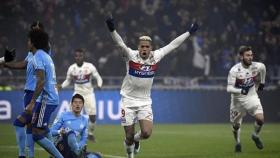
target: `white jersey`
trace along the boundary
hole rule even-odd
[[[241,63],[239,63],[232,67],[229,73],[228,78],[228,83],[227,92],[231,92],[231,96],[232,100],[241,101],[245,101],[249,99],[250,97],[254,96],[254,97],[258,96],[257,91],[258,86],[260,83],[264,84],[265,82],[266,69],[264,64],[259,62],[252,62],[252,63],[248,68],[244,68]],[[241,91],[242,87],[248,87],[250,88],[248,94],[246,95],[241,94]]]
[[[151,95],[151,90],[153,81],[157,68],[157,64],[165,55],[169,53],[176,48],[189,36],[189,32],[187,32],[178,37],[166,46],[158,50],[152,51],[148,59],[144,60],[140,57],[138,50],[133,50],[125,45],[123,41],[117,32],[113,31],[111,34],[113,39],[123,50],[125,54],[127,72],[122,85],[120,94],[122,95],[122,102],[127,106],[137,106],[150,105],[152,104]]]
[[[86,62],[85,61],[81,67],[80,67],[75,63],[73,64],[68,68],[66,80],[63,82],[62,87],[63,88],[64,88],[70,84],[71,80],[73,80],[74,84],[74,89],[75,93],[78,93],[82,95],[92,94],[93,92],[92,78],[94,77],[97,79],[97,83],[98,87],[101,87],[103,82],[98,72],[93,64]]]

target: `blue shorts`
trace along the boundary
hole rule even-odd
[[[25,90],[24,93],[24,99],[23,97],[24,103],[24,108],[29,104],[32,98],[34,91],[29,90]]]
[[[32,114],[27,114],[23,111],[18,117],[17,115],[17,119],[16,119],[13,124],[16,126],[23,127],[28,124],[31,123],[32,118]],[[24,108],[29,104],[32,98],[34,91],[29,90],[25,90],[24,93],[23,102],[24,100]]]
[[[36,102],[34,107],[33,110],[32,123],[32,127],[44,129],[48,129],[49,122],[51,115],[55,110],[58,105],[45,104],[44,102]]]

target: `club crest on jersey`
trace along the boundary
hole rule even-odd
[[[141,65],[140,68],[142,71],[149,71],[150,70],[152,66],[150,65]]]
[[[129,61],[129,74],[135,77],[144,78],[150,78],[154,77],[157,67],[156,63],[155,65],[153,65],[141,64],[133,62],[134,61]]]

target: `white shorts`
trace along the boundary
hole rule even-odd
[[[139,120],[147,120],[153,122],[153,116],[152,109],[151,105],[145,105],[137,107],[128,107],[122,104],[121,107],[121,125],[124,126],[129,126],[134,124]]]
[[[233,123],[242,123],[242,118],[247,115],[245,114],[248,112],[251,116],[255,116],[257,114],[263,114],[263,109],[259,98],[257,97],[259,96],[253,96],[244,101],[240,101],[232,100],[230,108],[230,121]]]
[[[84,105],[84,109],[87,115],[96,115],[96,104],[95,95],[94,93],[91,93],[86,95],[81,95],[83,96],[85,101]],[[75,92],[74,94],[76,94]]]

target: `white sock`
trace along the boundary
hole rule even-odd
[[[258,137],[262,127],[262,125],[258,125],[255,121],[254,128],[253,136],[254,135]]]
[[[129,157],[129,158],[133,158],[134,156],[134,150],[135,144],[134,143],[131,145],[127,145],[125,141],[124,140],[124,145],[127,153]]]
[[[95,128],[95,123],[89,122],[88,134],[91,135],[93,135],[93,132]]]
[[[138,131],[134,136],[134,141],[139,142],[141,139],[141,131]]]
[[[240,143],[240,135],[241,129],[240,128],[236,131],[237,130],[233,130],[234,137],[237,144]]]

